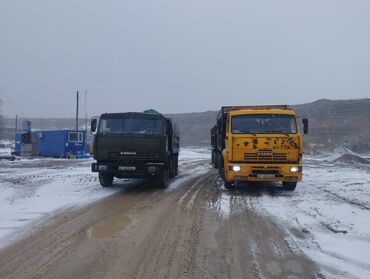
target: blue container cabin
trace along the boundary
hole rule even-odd
[[[14,154],[18,156],[20,155],[21,149],[21,133],[19,133],[17,132],[15,136]]]
[[[86,131],[74,130],[63,130],[41,131],[31,131],[31,141],[35,147],[35,151],[36,155],[44,157],[67,158],[78,158],[89,157],[89,155],[86,150],[87,150],[86,139]],[[22,138],[22,134],[24,139],[24,133],[16,133],[15,154],[19,156],[21,152]]]

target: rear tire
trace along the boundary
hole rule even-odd
[[[166,169],[162,169],[164,170],[161,170],[158,176],[158,186],[163,189],[167,188],[169,179],[169,171]]]
[[[113,180],[114,176],[110,174],[106,173],[103,173],[99,172],[99,181],[101,186],[103,187],[107,187],[112,186],[113,182]]]
[[[297,183],[298,182],[283,182],[283,189],[287,191],[294,191],[296,187]]]

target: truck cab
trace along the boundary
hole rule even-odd
[[[93,119],[91,123],[91,131],[95,134],[94,141],[94,158],[97,162],[92,164],[92,172],[98,172],[100,184],[104,187],[112,185],[114,177],[119,178],[138,178],[151,179],[155,180],[160,187],[165,188],[168,183],[168,179],[176,176],[178,172],[179,134],[176,125],[169,119],[154,111],[151,110],[143,113],[134,112],[120,113],[107,113],[100,115],[99,120]]]
[[[303,140],[296,114],[293,110],[286,106],[267,106],[263,107],[223,107],[218,115],[217,124],[211,129],[212,157],[212,162],[219,170],[220,175],[224,180],[226,188],[238,183],[251,181],[258,182],[283,182],[283,187],[287,190],[294,190],[298,182],[302,180],[302,166],[301,162],[304,149],[303,144]],[[304,120],[304,132],[308,132],[308,120]]]

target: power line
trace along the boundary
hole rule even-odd
[[[17,114],[23,118],[27,118],[26,114],[24,113],[23,112],[12,99],[5,91],[4,89],[0,87],[1,95],[4,95],[7,100],[12,106],[16,111],[15,114]],[[41,118],[42,118],[54,115],[55,117],[55,113],[61,110],[72,103],[75,99],[75,96],[73,96],[61,105],[52,110],[45,114],[40,115],[42,116],[37,116]],[[86,109],[85,104],[83,104],[80,100],[79,104],[80,102],[86,113]]]
[[[68,105],[73,101],[75,100],[75,96],[73,96],[73,97],[66,101],[66,102],[59,106],[55,109],[54,109],[48,113],[41,116],[39,117],[41,118],[49,116],[59,111]]]
[[[14,107],[16,111],[15,114],[19,114],[24,118],[26,118],[26,116],[22,111],[11,98],[1,86],[0,89],[0,90],[2,94],[3,95],[7,98],[8,102],[13,106],[13,109]]]

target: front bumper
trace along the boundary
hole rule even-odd
[[[225,166],[225,179],[229,182],[240,181],[244,181],[277,182],[298,182],[302,180],[302,164],[262,164],[264,165],[256,164],[229,164]],[[240,171],[233,171],[233,166],[240,166]],[[295,172],[291,171],[292,167],[297,167],[299,171]]]
[[[124,164],[116,163],[93,163],[91,167],[93,172],[100,172],[109,173],[119,178],[144,178],[157,176],[160,172],[160,170],[164,168],[165,164],[163,163],[153,163],[147,162],[149,163],[133,163],[128,165]]]

